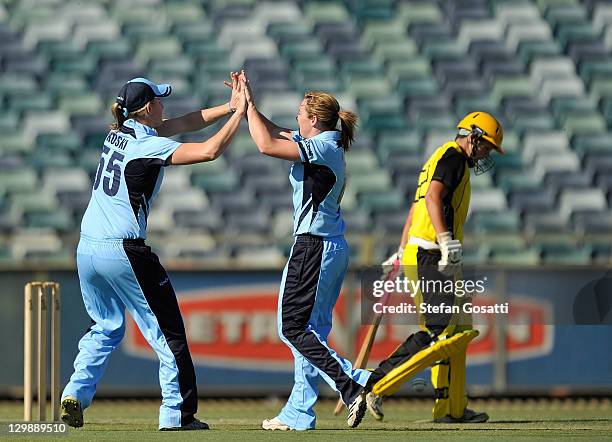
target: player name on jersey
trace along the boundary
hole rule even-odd
[[[129,140],[126,138],[121,136],[116,133],[111,131],[107,136],[105,141],[106,143],[115,147],[121,150],[125,150],[126,147]]]

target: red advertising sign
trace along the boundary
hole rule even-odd
[[[277,325],[277,307],[278,285],[243,286],[191,291],[179,293],[179,303],[184,319],[191,352],[196,364],[258,370],[292,370],[293,360],[291,352],[278,336]],[[510,308],[508,321],[514,325],[505,327],[508,360],[514,360],[548,354],[553,349],[553,326],[542,325],[551,323],[549,308],[541,303],[525,298],[513,298]],[[358,302],[345,303],[347,296],[342,295],[334,313],[334,322],[329,344],[341,354],[352,358],[357,352],[368,327],[359,326],[359,315]],[[479,363],[490,361],[494,355],[496,343],[494,316],[475,318],[475,327],[482,333],[470,344],[468,362]],[[416,326],[384,324],[379,329],[376,343],[371,352],[371,364],[375,363],[389,354],[411,333],[417,330]],[[156,357],[133,321],[129,319],[125,350],[131,354],[147,357]],[[345,304],[351,305],[353,315],[349,315]],[[481,300],[475,300],[474,305],[487,305]],[[348,343],[355,345],[352,351],[348,351]],[[359,339],[351,339],[356,330]]]

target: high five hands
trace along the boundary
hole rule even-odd
[[[230,75],[231,82],[226,80],[223,84],[232,89],[230,100],[230,108],[238,110],[239,102],[244,99],[245,100],[243,113],[247,111],[247,107],[255,107],[252,91],[250,87],[249,81],[244,70],[240,72],[231,72]]]

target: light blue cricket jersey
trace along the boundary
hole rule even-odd
[[[297,142],[302,162],[293,162],[290,171],[290,181],[293,187],[294,221],[294,235],[303,234],[310,234],[325,237],[344,235],[345,225],[342,215],[340,205],[345,186],[345,166],[344,151],[340,143],[341,135],[339,131],[326,131],[306,140],[296,131],[292,131],[293,140]]]
[[[162,182],[166,160],[181,144],[169,138],[157,136],[156,130],[129,118],[118,131],[110,131],[106,138],[93,186],[92,195],[81,224],[81,233],[95,239],[145,239],[148,213]]]

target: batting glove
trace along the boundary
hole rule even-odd
[[[438,270],[442,273],[449,276],[453,276],[456,270],[461,267],[462,257],[462,246],[460,241],[452,238],[452,234],[448,231],[437,235],[437,240],[440,247],[441,254],[441,258],[438,263]]]
[[[395,277],[400,273],[401,267],[401,259],[403,250],[400,246],[397,251],[386,260],[382,264],[383,268],[383,272],[382,279],[387,280],[393,279]]]

